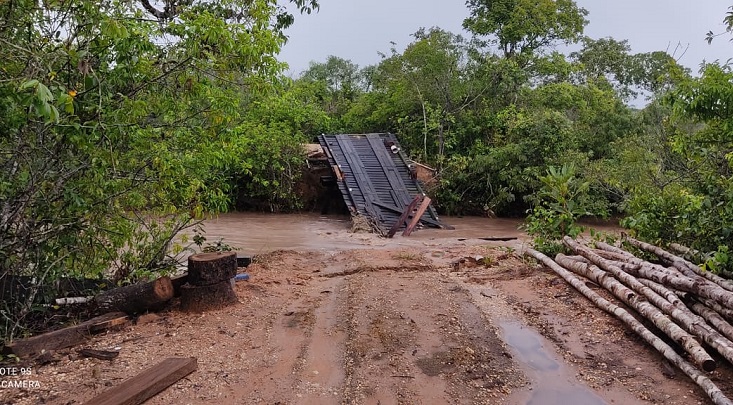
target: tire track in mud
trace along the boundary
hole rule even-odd
[[[375,274],[361,274],[349,276],[347,308],[348,314],[348,338],[346,346],[345,382],[343,403],[385,404],[389,403],[408,404],[454,403],[458,404],[495,403],[525,382],[523,376],[515,366],[500,340],[479,311],[471,302],[468,294],[454,283],[443,280],[437,272],[410,273],[386,271]]]

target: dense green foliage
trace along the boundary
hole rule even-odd
[[[572,1],[470,0],[464,26],[473,36],[469,40],[438,28],[420,29],[402,52],[393,48],[379,64],[359,70],[348,61],[333,58],[322,64],[314,63],[300,81],[320,81],[328,87],[329,112],[333,131],[356,132],[390,131],[399,134],[404,147],[414,159],[436,166],[440,183],[432,192],[443,212],[455,214],[521,215],[529,212],[528,229],[550,250],[558,248],[552,239],[577,232],[576,221],[585,216],[621,215],[626,226],[650,242],[679,242],[706,252],[718,252],[708,266],[715,269],[728,265],[726,252],[733,248],[733,190],[731,186],[731,150],[733,74],[728,66],[705,65],[697,79],[663,51],[633,54],[627,41],[583,37],[587,12]],[[566,55],[553,51],[558,43],[575,43],[578,50]],[[330,83],[361,83],[341,90]],[[632,107],[647,102],[643,109]]]
[[[297,206],[292,183],[298,174],[304,130],[319,118],[278,78],[284,66],[275,58],[285,39],[282,31],[294,17],[270,0],[212,2],[208,1],[164,2],[158,10],[146,0],[93,2],[82,0],[39,2],[21,0],[0,3],[0,249],[0,277],[26,276],[33,280],[32,288],[18,296],[5,296],[0,309],[3,336],[10,338],[20,325],[27,324],[46,297],[38,295],[62,277],[110,278],[119,283],[170,267],[167,255],[172,237],[202,214],[227,210],[240,190],[281,209]],[[313,1],[295,0],[297,6],[308,12],[318,4]]]
[[[117,283],[154,275],[172,265],[172,237],[202,216],[238,207],[280,211],[300,208],[296,187],[303,163],[301,145],[321,133],[396,132],[410,157],[437,168],[437,181],[431,193],[444,214],[528,215],[527,229],[545,251],[558,250],[557,238],[581,231],[576,222],[584,216],[621,215],[627,227],[651,242],[676,241],[711,254],[707,266],[715,271],[729,265],[733,227],[733,71],[726,65],[709,64],[695,77],[664,52],[632,54],[627,41],[583,37],[588,12],[569,0],[469,0],[464,24],[470,39],[437,28],[419,29],[405,49],[391,48],[378,64],[361,68],[337,55],[313,64],[296,80],[284,79],[277,55],[294,16],[273,0],[91,2],[84,0],[37,2],[16,0],[0,3],[0,277],[24,275],[34,278],[37,286],[19,299],[5,300],[1,309],[4,336],[9,339],[45,301],[42,287],[62,277],[112,278]],[[318,8],[316,0],[290,0],[300,13]],[[554,50],[560,44],[575,44],[576,51],[566,55]]]

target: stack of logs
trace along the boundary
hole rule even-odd
[[[237,303],[237,297],[232,287],[232,280],[237,274],[237,259],[236,252],[212,252],[198,254],[190,256],[188,260],[188,272],[187,283],[181,287],[181,310],[185,312],[202,312],[220,308]]]
[[[569,237],[564,237],[563,242],[576,256],[557,255],[554,260],[533,249],[528,249],[526,254],[539,260],[602,309],[617,317],[699,385],[716,405],[733,404],[705,374],[716,368],[716,363],[706,350],[712,349],[733,364],[733,282],[701,269],[687,260],[655,246],[625,236],[624,241],[643,251],[656,255],[664,265],[652,263],[639,258],[620,248],[597,241],[594,248],[581,244]],[[598,285],[649,321],[686,351],[687,356],[681,356],[663,340],[650,331],[630,313],[591,289],[589,281]]]

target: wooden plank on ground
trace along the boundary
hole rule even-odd
[[[417,195],[402,213],[396,223],[392,226],[387,235],[388,238],[392,238],[397,231],[407,219],[409,215],[416,207],[419,202],[423,196],[421,195]]]
[[[83,343],[94,333],[101,332],[112,327],[126,324],[129,320],[126,314],[121,312],[113,312],[89,320],[85,322],[58,330],[31,337],[26,339],[17,340],[5,346],[3,351],[7,354],[13,354],[21,358],[41,353],[44,351],[53,351],[77,345]]]
[[[197,369],[197,359],[192,357],[190,358],[169,358],[112,388],[86,402],[85,405],[139,405]]]
[[[430,205],[431,199],[428,197],[426,195],[416,212],[415,215],[410,223],[404,231],[402,236],[408,236],[411,234],[415,227],[419,222],[421,217]]]

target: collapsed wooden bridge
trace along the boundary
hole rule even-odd
[[[426,196],[416,178],[414,169],[410,165],[401,150],[396,137],[392,134],[380,134],[348,135],[319,135],[319,142],[329,162],[344,200],[352,215],[362,215],[367,219],[376,232],[390,237],[404,225],[405,231],[402,235],[409,235],[418,223],[431,227],[450,228],[441,223],[435,210],[430,204],[430,199]]]

